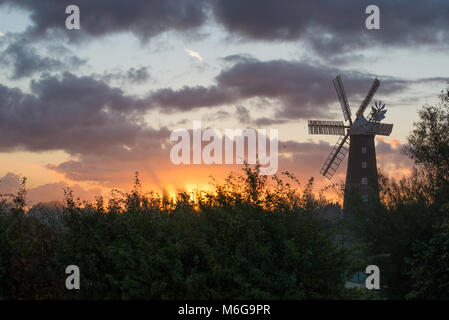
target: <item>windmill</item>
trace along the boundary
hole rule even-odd
[[[389,136],[392,130],[393,124],[388,124],[380,123],[385,117],[386,110],[384,104],[376,102],[367,118],[364,117],[364,113],[380,85],[380,81],[376,78],[373,83],[368,93],[356,113],[354,121],[351,118],[351,112],[340,75],[338,75],[333,81],[342,109],[344,121],[332,121],[309,120],[308,124],[309,134],[339,135],[339,138],[320,171],[324,177],[331,179],[342,162],[347,153],[349,153],[345,187],[345,199],[349,188],[359,193],[364,202],[368,200],[368,196],[373,189],[378,191],[377,182],[377,168],[374,139],[375,135],[382,135]],[[350,123],[345,125],[344,120]]]

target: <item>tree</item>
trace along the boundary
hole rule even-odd
[[[384,292],[388,298],[394,299],[415,298],[434,298],[443,297],[442,292],[449,289],[446,276],[449,259],[447,253],[447,243],[448,228],[445,224],[447,211],[443,209],[449,202],[449,89],[441,94],[439,103],[435,106],[425,106],[419,112],[419,121],[414,123],[414,128],[408,138],[408,143],[402,150],[414,160],[417,166],[411,176],[398,181],[380,174],[379,179],[381,206],[375,203],[356,203],[345,211],[345,222],[355,253],[359,252],[363,264],[375,264],[380,267]]]
[[[409,274],[413,281],[413,290],[407,294],[407,298],[412,299],[449,299],[449,218],[449,205],[446,205],[442,210],[445,216],[446,222],[442,224],[441,231],[437,233],[427,242],[417,242],[413,247],[413,255],[407,259],[407,263],[410,269]]]
[[[435,106],[425,106],[419,113],[420,121],[414,123],[414,128],[408,137],[408,143],[402,150],[413,159],[420,169],[426,173],[428,181],[434,192],[433,196],[435,201],[444,203],[448,201],[449,195],[449,88],[441,93],[439,103]]]

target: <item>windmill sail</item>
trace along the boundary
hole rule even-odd
[[[351,111],[349,106],[340,75],[338,75],[333,81],[334,86],[337,93],[338,97],[339,98],[345,121],[349,121],[352,125],[351,115]]]
[[[327,159],[322,168],[320,172],[324,176],[329,179],[331,179],[337,170],[346,155],[349,150],[349,133],[344,136],[340,136],[340,137]]]
[[[374,177],[373,181],[377,181],[377,169],[375,159],[375,154],[374,135],[390,135],[393,125],[381,123],[384,118],[387,111],[381,101],[375,102],[375,106],[371,106],[371,111],[366,119],[363,115],[380,85],[380,81],[376,78],[372,84],[368,93],[356,113],[356,117],[353,124],[351,117],[351,113],[340,74],[332,81],[337,92],[345,120],[349,121],[351,125],[345,125],[344,121],[329,121],[309,120],[308,124],[309,134],[341,135],[322,167],[320,171],[322,175],[330,180],[336,172],[348,153],[350,158],[346,180],[346,185],[358,187],[367,184],[368,180]],[[350,145],[353,144],[354,150],[360,150],[361,145],[361,151],[350,153]],[[361,196],[367,196],[366,192]],[[362,156],[358,153],[361,152]]]
[[[366,126],[368,131],[372,133],[372,134],[388,136],[391,134],[393,126],[393,124],[382,123],[378,122],[375,122],[369,121]]]
[[[369,120],[367,121],[379,122],[385,118],[385,115],[387,111],[385,108],[385,104],[381,104],[383,103],[380,100],[379,104],[376,100],[375,104],[376,105],[372,107],[372,110],[367,119]]]
[[[316,134],[337,135],[344,135],[345,133],[345,128],[346,128],[343,122],[344,121],[327,121],[313,120],[309,120],[308,122],[309,134]]]
[[[380,82],[376,77],[367,95],[360,106],[356,114],[356,119],[359,119],[361,115],[363,115],[364,112],[367,107],[371,101],[372,98],[376,92],[380,85]]]

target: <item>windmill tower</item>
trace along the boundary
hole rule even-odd
[[[363,201],[367,201],[370,194],[378,194],[377,173],[377,168],[374,139],[375,135],[390,135],[393,125],[380,123],[385,117],[386,110],[384,105],[376,102],[367,118],[363,115],[371,100],[380,85],[380,81],[376,78],[373,83],[368,93],[356,113],[354,121],[351,118],[351,112],[340,75],[338,75],[333,81],[342,108],[344,120],[350,122],[346,126],[343,121],[330,121],[308,120],[309,134],[340,135],[339,139],[321,169],[321,174],[330,180],[337,170],[347,153],[349,153],[345,187],[345,202],[350,190],[359,194]]]

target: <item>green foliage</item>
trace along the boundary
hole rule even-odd
[[[41,223],[36,219],[25,214],[26,205],[25,200],[26,191],[25,186],[26,179],[24,177],[16,195],[5,195],[12,199],[10,209],[7,209],[7,202],[3,201],[0,210],[0,299],[15,297],[21,299],[46,299],[60,296],[60,290],[54,290],[63,277],[52,272],[56,268],[55,252],[58,236],[55,228]]]
[[[403,179],[398,182],[381,175],[379,180],[382,203],[378,202],[358,202],[354,201],[345,213],[345,225],[349,241],[353,246],[353,251],[359,260],[360,268],[369,264],[374,264],[380,267],[384,294],[391,299],[403,299],[412,289],[413,281],[408,274],[409,270],[405,260],[413,255],[413,244],[419,241],[428,241],[437,230],[437,226],[441,224],[441,216],[437,208],[424,199],[428,199],[426,183],[415,174],[412,178]]]
[[[431,196],[434,201],[443,204],[449,200],[449,89],[448,89],[440,95],[440,102],[435,106],[425,106],[419,113],[420,121],[414,123],[414,129],[408,137],[408,144],[404,147],[404,151],[411,157],[427,176],[427,180],[432,188],[433,193]]]
[[[75,201],[70,190],[66,190],[65,209],[62,221],[63,229],[45,225],[26,215],[4,217],[0,238],[6,250],[1,265],[7,269],[0,281],[4,298],[59,299],[332,299],[349,297],[349,291],[344,288],[344,276],[347,265],[346,252],[333,243],[331,233],[323,228],[323,223],[314,210],[323,204],[313,197],[312,179],[301,194],[290,183],[297,180],[287,172],[288,183],[277,177],[269,178],[260,175],[258,165],[253,169],[245,165],[243,175],[230,175],[224,184],[214,184],[214,192],[191,195],[181,193],[175,201],[153,193],[143,195],[137,173],[133,190],[125,195],[114,191],[106,209],[103,198],[98,198],[95,204],[80,204]],[[81,273],[81,290],[68,291],[64,286],[66,265],[78,265]]]
[[[407,258],[407,264],[409,268],[409,275],[413,281],[412,290],[407,294],[407,298],[412,299],[449,299],[449,208],[449,203],[443,207],[442,212],[445,219],[440,230],[433,235],[430,240],[426,242],[420,241],[415,243],[413,247],[413,253],[411,257]]]
[[[408,143],[404,150],[413,158],[418,166],[410,177],[398,181],[379,174],[380,202],[363,203],[360,199],[355,199],[345,212],[345,222],[347,242],[351,247],[354,258],[360,265],[375,264],[380,268],[383,295],[391,299],[417,298],[424,299],[448,298],[449,288],[448,274],[449,270],[448,241],[447,205],[449,198],[449,90],[442,94],[440,103],[437,107],[427,106],[419,112],[420,120],[414,124],[415,127],[408,139]]]

